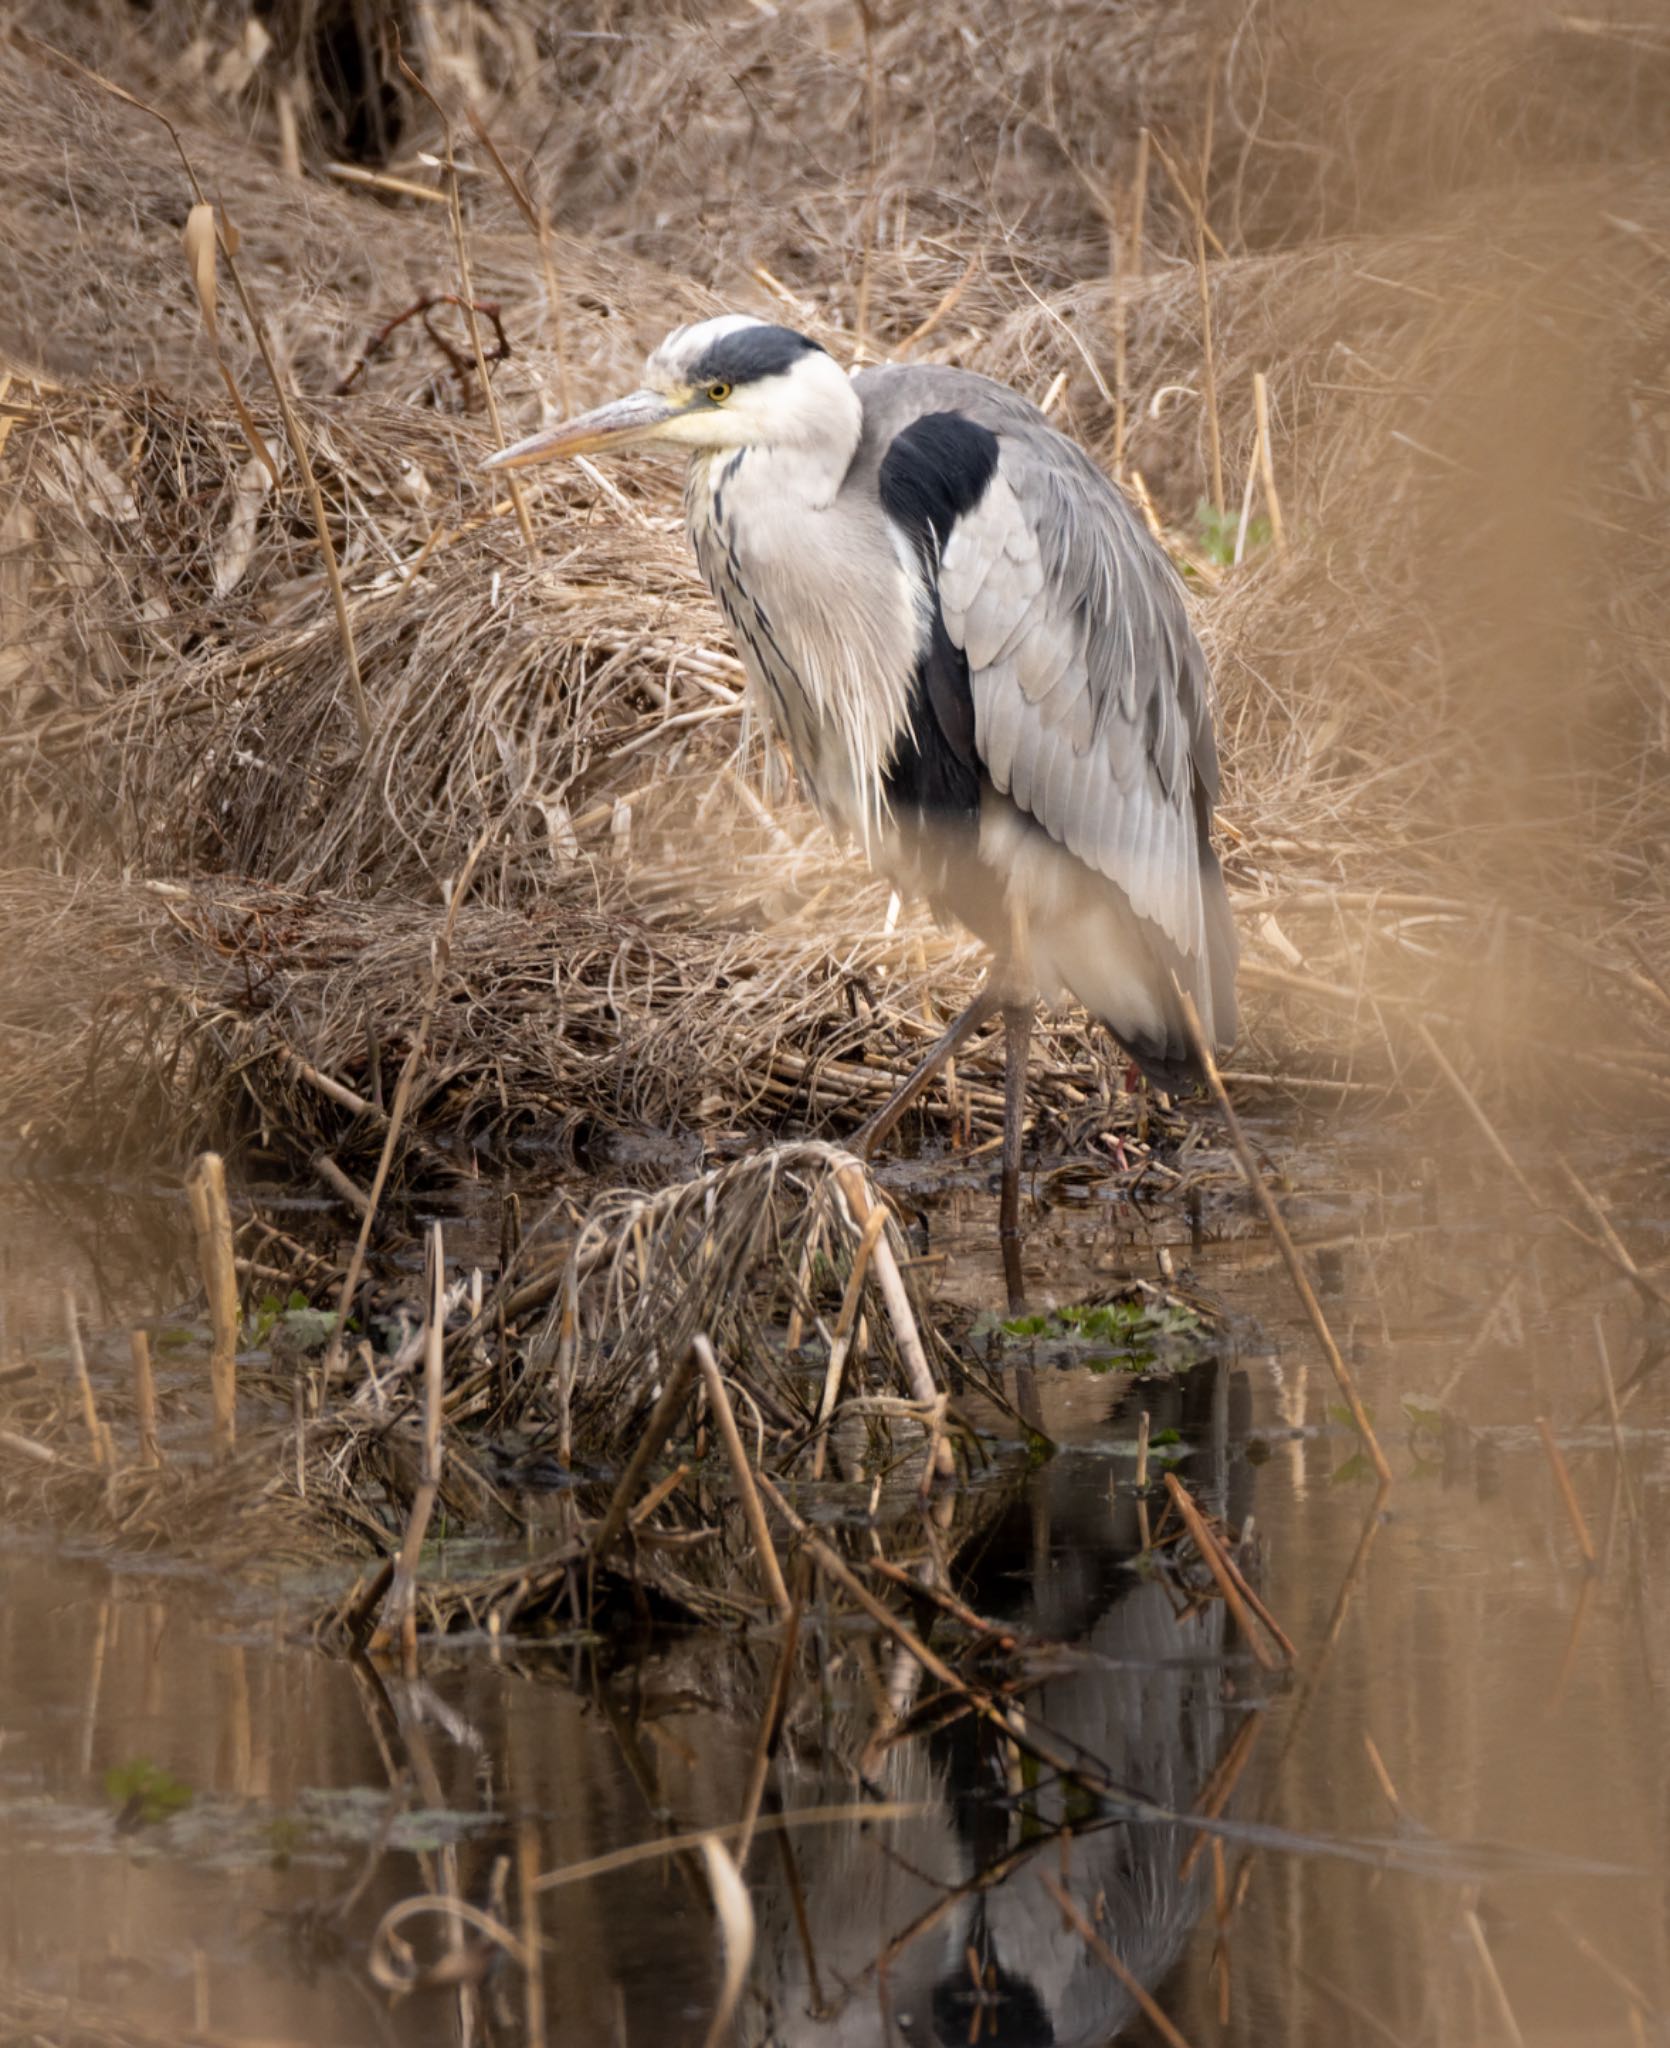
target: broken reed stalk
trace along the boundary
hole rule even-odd
[[[421,1552],[440,1487],[442,1460],[442,1386],[444,1357],[445,1293],[444,1252],[441,1223],[434,1221],[429,1230],[423,1379],[423,1435],[421,1468],[400,1553],[396,1561],[382,1618],[370,1644],[373,1651],[386,1650],[398,1636],[406,1664],[411,1668],[416,1659],[416,1581]]]
[[[154,1382],[148,1335],[143,1329],[133,1329],[129,1338],[133,1372],[139,1458],[142,1466],[156,1468],[162,1463],[158,1436]]]
[[[1066,1921],[1133,1999],[1168,2048],[1190,2048],[1187,2040],[1155,2001],[1148,1990],[1096,1931],[1080,1908],[1061,1884],[1045,1871],[1039,1870],[1040,1881],[1060,1909]]]
[[[106,1463],[104,1442],[80,1332],[76,1301],[73,1289],[66,1287],[62,1294],[72,1368],[94,1464],[102,1468]]]
[[[199,1156],[188,1177],[187,1189],[212,1329],[210,1375],[215,1447],[219,1456],[230,1456],[236,1447],[236,1353],[239,1322],[237,1273],[223,1159],[210,1151]]]
[[[707,1336],[699,1334],[692,1340],[692,1348],[730,1465],[743,1510],[773,1605],[785,1621],[793,1614],[793,1604],[786,1587],[755,1482],[717,1359]]]
[[[1285,552],[1286,540],[1282,508],[1274,477],[1267,381],[1263,371],[1255,371],[1253,377],[1256,429],[1256,459],[1270,522],[1272,543],[1278,555]]]
[[[1564,1458],[1547,1417],[1538,1415],[1536,1423],[1566,1513],[1571,1525],[1587,1570],[1592,1573],[1598,1569],[1598,1558]]]
[[[1258,1663],[1266,1672],[1277,1669],[1281,1660],[1268,1647],[1255,1623],[1253,1612],[1242,1596],[1236,1575],[1231,1574],[1222,1548],[1187,1490],[1172,1472],[1165,1475],[1166,1490],[1181,1513],[1202,1560],[1211,1572],[1238,1627]]]
[[[1148,1483],[1148,1464],[1150,1448],[1151,1422],[1150,1410],[1141,1411],[1137,1441],[1135,1480],[1136,1490],[1140,1493],[1145,1491]]]
[[[886,1235],[885,1224],[876,1236],[872,1256],[912,1399],[932,1414],[937,1412],[941,1401],[925,1354],[906,1285]],[[872,1207],[862,1168],[856,1163],[838,1169],[835,1177],[860,1227],[868,1225]],[[932,1451],[928,1469],[946,1479],[955,1475],[955,1461],[949,1438],[936,1423],[929,1423]]]
[[[0,1446],[35,1462],[51,1465],[59,1462],[58,1453],[49,1447],[7,1430],[0,1429]]]
[[[1294,1287],[1344,1397],[1383,1489],[1391,1485],[1392,1475],[1347,1366],[1339,1350],[1282,1215],[1265,1182],[1229,1098],[1190,993],[1174,980],[1191,1044],[1226,1127],[1244,1178],[1263,1214]]]
[[[1622,1241],[1603,1207],[1566,1158],[1559,1156],[1557,1162],[1565,1179],[1600,1232],[1605,1247],[1617,1267],[1647,1299],[1666,1312],[1670,1312],[1670,1298],[1641,1269]]]
[[[1215,1820],[1221,1814],[1242,1774],[1255,1742],[1267,1719],[1263,1713],[1248,1713],[1194,1801],[1192,1813],[1205,1820]],[[1178,1879],[1187,1882],[1208,1839],[1218,1841],[1199,1829],[1179,1864]]]

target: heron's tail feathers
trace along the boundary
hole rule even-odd
[[[1236,970],[1238,946],[1227,894],[1215,861],[1203,876],[1205,945],[1202,954],[1184,954],[1156,925],[1136,915],[1122,896],[1107,888],[1085,893],[1067,915],[1053,920],[1049,932],[1032,931],[1034,958],[1042,983],[1048,968],[1108,1029],[1151,1083],[1172,1092],[1203,1079],[1177,992],[1179,984],[1194,1002],[1206,1039],[1218,1054],[1228,1053],[1237,1030]]]

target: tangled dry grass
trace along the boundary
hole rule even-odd
[[[1502,8],[1399,18],[1281,5],[908,12],[826,5],[720,23],[663,8],[275,10],[216,3],[38,13],[0,74],[0,641],[7,960],[0,989],[0,1119],[44,1156],[183,1153],[206,1140],[373,1153],[452,889],[470,872],[410,1136],[458,1154],[529,1130],[849,1128],[976,971],[968,951],[892,905],[792,807],[678,530],[671,476],[649,465],[542,477],[520,506],[482,491],[472,465],[492,437],[471,340],[456,305],[386,324],[462,280],[499,310],[513,353],[491,376],[506,431],[619,386],[666,323],[731,303],[778,311],[841,350],[968,362],[1031,391],[1137,489],[1192,572],[1217,672],[1230,777],[1222,818],[1249,951],[1242,1068],[1328,1099],[1436,1084],[1412,1021],[1433,1026],[1496,1110],[1657,1113],[1670,1090],[1669,916],[1655,876],[1667,829],[1670,194],[1660,163],[1670,42],[1625,18]],[[240,425],[179,242],[194,195],[167,128],[95,74],[170,115],[203,188],[238,232],[236,281],[221,260],[218,356],[266,451]],[[1066,1022],[1047,1045],[1041,1108],[1061,1125],[1119,1121],[1113,1067]],[[1265,378],[1283,545],[1265,538],[1254,372]],[[350,665],[295,440],[301,435],[341,577]],[[976,1053],[955,1112],[979,1130],[993,1080]]]

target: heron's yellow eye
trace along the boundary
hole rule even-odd
[[[705,394],[713,404],[722,404],[730,397],[733,386],[724,380],[714,380],[705,385]]]

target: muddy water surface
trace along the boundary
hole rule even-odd
[[[1486,1173],[1334,1147],[1291,1168],[1310,1193],[1293,1214],[1397,1475],[1379,1503],[1270,1247],[1235,1213],[1194,1249],[1172,1219],[1086,1196],[1039,1218],[1029,1248],[1039,1299],[1081,1300],[1124,1270],[1153,1274],[1159,1246],[1231,1311],[1222,1351],[1176,1376],[1088,1368],[1042,1345],[1009,1353],[1008,1385],[1062,1446],[1046,1463],[1003,1458],[954,1524],[957,1591],[975,1608],[1051,1645],[1026,1712],[1156,1806],[1186,1811],[1226,1755],[1244,1758],[1217,1851],[1174,1822],[1113,1820],[965,1720],[885,1741],[916,1701],[916,1671],[887,1644],[811,1612],[822,1686],[773,1769],[766,1813],[879,1799],[911,1804],[908,1818],[762,1835],[746,1866],[757,1919],[755,1966],[735,2037],[751,2043],[1093,2043],[1158,2039],[1123,1982],[1066,1925],[1045,1881],[1062,1882],[1189,2043],[1658,2041],[1670,2003],[1670,1610],[1661,1591],[1670,1520],[1665,1375],[1632,1298],[1559,1231],[1503,1208]],[[278,1600],[135,1558],[114,1571],[13,1528],[0,1551],[0,2040],[134,2038],[226,2043],[525,2042],[534,2026],[520,1972],[462,1958],[475,1982],[393,1998],[367,1971],[371,1931],[397,1900],[442,1889],[511,1915],[519,1853],[548,1870],[658,1835],[731,1821],[743,1807],[774,1647],[697,1633],[637,1644],[447,1643],[409,1685],[295,1646],[310,1587]],[[673,1856],[542,1895],[544,2026],[553,2044],[702,2042],[717,1989],[718,1947],[697,1861]],[[1184,1617],[1142,1560],[1132,1455],[1141,1413],[1197,1497],[1258,1536],[1264,1596],[1300,1650],[1292,1676],[1262,1672],[1215,1603]],[[978,1300],[992,1287],[987,1200],[944,1197],[926,1219],[947,1291]],[[12,1203],[7,1288],[12,1343],[24,1344],[65,1231]],[[184,1279],[128,1237],[82,1248],[106,1269],[110,1318],[166,1311]],[[1585,1573],[1534,1423],[1553,1417],[1602,1566]],[[1620,1462],[1602,1402],[1601,1344],[1627,1397]],[[405,1929],[428,1958],[446,1941],[416,1922]]]

